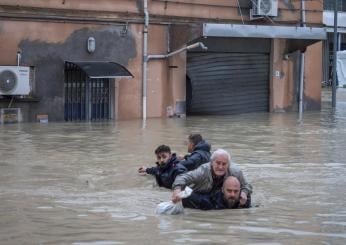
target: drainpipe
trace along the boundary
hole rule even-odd
[[[142,77],[142,90],[143,98],[142,102],[143,112],[142,111],[143,116],[143,120],[146,120],[147,114],[147,88],[147,65],[148,59],[147,55],[148,39],[149,16],[148,10],[147,5],[148,7],[147,0],[144,0],[144,17],[145,17],[144,21],[143,40],[143,58]]]
[[[303,107],[304,89],[304,72],[305,68],[304,64],[305,60],[305,54],[303,53],[301,53],[301,61],[300,76],[300,80],[299,97],[299,115],[300,121],[302,118]]]
[[[143,0],[144,2],[144,14],[145,18],[143,34],[143,68],[142,75],[143,97],[143,121],[145,121],[147,117],[147,68],[147,64],[150,59],[164,59],[184,51],[192,49],[198,47],[202,48],[203,50],[207,50],[207,48],[202,42],[198,42],[179,49],[170,53],[161,55],[149,55],[147,54],[148,46],[148,34],[149,20],[149,16],[147,0]]]
[[[306,24],[306,18],[305,5],[305,1],[307,0],[301,0],[301,26],[304,26],[305,28]]]
[[[332,85],[332,108],[335,108],[336,106],[336,89],[337,77],[336,70],[337,54],[336,56],[337,48],[337,44],[338,28],[337,30],[338,24],[338,10],[337,5],[338,1],[336,0],[334,2],[334,24],[333,43],[333,61],[332,72],[333,76]]]
[[[207,50],[207,48],[202,42],[198,42],[187,46],[174,51],[167,54],[153,55],[148,55],[148,60],[153,59],[164,59],[172,56],[182,52],[186,50],[188,50],[193,49],[199,47],[203,49],[203,50]]]
[[[305,54],[303,53],[301,53],[300,62],[300,78],[299,101],[299,115],[300,121],[302,118],[303,109],[304,95],[304,79],[305,61]],[[301,0],[302,21],[301,25],[304,27],[306,26],[306,22],[305,7],[305,0]]]

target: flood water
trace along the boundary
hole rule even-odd
[[[306,112],[300,122],[296,113],[256,113],[233,116],[176,118],[172,119],[149,119],[144,126],[141,121],[129,121],[94,123],[53,123],[43,124],[29,123],[0,125],[0,244],[93,244],[225,244],[346,244],[346,199],[345,195],[346,179],[346,102],[338,102],[336,110],[332,110],[329,102],[324,102],[322,112]],[[153,152],[156,146],[164,143],[170,145],[172,150],[180,154],[186,153],[185,139],[189,133],[201,133],[212,145],[212,149],[222,148],[231,151],[233,159],[243,170],[244,174],[254,188],[253,203],[256,207],[244,210],[203,211],[186,209],[184,214],[172,216],[156,215],[154,211],[157,204],[170,198],[170,191],[156,187],[152,176],[139,176],[136,171],[140,165],[152,166],[155,160]]]

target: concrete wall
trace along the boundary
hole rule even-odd
[[[64,110],[64,81],[63,72],[64,61],[110,61],[117,62],[127,67],[134,76],[133,80],[124,79],[114,82],[114,92],[115,104],[114,113],[117,119],[122,120],[138,118],[142,117],[142,97],[143,15],[143,0],[100,0],[96,1],[82,0],[16,0],[0,0],[0,36],[1,48],[0,65],[14,65],[16,61],[16,52],[22,50],[22,64],[35,67],[36,75],[35,88],[30,96],[37,98],[29,102],[13,102],[25,108],[24,116],[26,121],[33,121],[36,114],[48,113],[50,121],[63,120]],[[148,54],[164,54],[183,46],[199,37],[202,23],[209,22],[235,23],[277,25],[299,25],[301,21],[300,1],[279,1],[278,17],[250,21],[249,16],[250,0],[239,0],[242,10],[241,15],[236,1],[222,0],[148,0],[150,19]],[[167,106],[172,106],[174,110],[177,102],[185,100],[186,52],[167,59],[148,61],[147,100],[147,117],[165,117]],[[296,89],[297,61],[283,58],[288,45],[286,40],[273,40],[272,51],[272,75],[278,71],[280,76],[271,76],[271,98],[270,111],[289,111],[296,109]],[[319,73],[315,72],[321,64],[321,46],[315,45],[307,50],[306,59],[306,85],[307,109],[318,108],[320,95],[318,88],[320,84]],[[322,1],[306,1],[306,18],[308,26],[322,26]],[[90,35],[96,38],[96,51],[91,56],[86,50],[86,40]],[[8,101],[0,100],[0,107],[8,106]],[[127,32],[123,36],[123,28],[127,26]],[[175,24],[175,28],[168,24]]]
[[[290,102],[290,96],[288,92],[290,82],[288,78],[287,71],[287,63],[283,59],[285,52],[286,40],[282,39],[274,39],[272,42],[272,48],[271,57],[272,69],[270,72],[270,111],[278,112],[283,111],[289,106]],[[276,73],[280,73],[277,76]]]
[[[278,16],[272,19],[266,18],[250,21],[249,12],[251,5],[249,0],[230,1],[228,0],[148,0],[148,7],[152,17],[152,22],[171,20],[169,21],[182,23],[195,22],[199,22],[204,20],[222,22],[230,21],[239,23],[243,21],[255,23],[264,23],[295,24],[301,20],[301,5],[300,1],[279,1],[279,5]],[[15,1],[11,0],[1,0],[0,4],[3,8],[2,11],[16,15],[28,13],[35,14],[43,14],[56,13],[70,17],[85,16],[89,19],[96,15],[98,16],[99,20],[106,19],[138,20],[142,19],[141,15],[143,8],[143,0],[100,0],[96,1],[84,0],[19,0]],[[321,25],[322,21],[323,1],[306,1],[306,15],[307,25]],[[241,9],[241,15],[239,9],[238,2],[240,3]]]
[[[130,25],[130,31],[135,40],[134,45],[134,50],[136,50],[136,55],[135,55],[129,59],[129,62],[127,67],[134,77],[133,79],[123,79],[117,82],[118,88],[118,93],[114,96],[117,100],[116,106],[116,110],[117,114],[116,119],[121,120],[125,120],[129,119],[138,118],[141,116],[141,112],[142,102],[140,95],[142,94],[142,55],[142,25]],[[118,47],[120,48],[119,52],[125,52],[120,49],[123,47]]]
[[[175,56],[172,56],[169,61],[169,86],[168,88],[171,94],[170,99],[170,100],[166,102],[167,107],[168,106],[172,106],[172,107],[175,113],[177,110],[176,105],[177,107],[177,103],[184,102],[186,101],[186,52],[183,52]]]
[[[306,51],[305,65],[305,69],[304,100],[304,110],[317,110],[321,109],[321,84],[323,77],[322,70],[322,53],[323,45],[321,41],[315,44],[308,47]]]
[[[36,98],[40,102],[33,102],[29,112],[24,114],[24,121],[33,121],[36,114],[49,114],[49,120],[63,120],[64,114],[64,61],[113,61],[121,64],[127,66],[130,60],[137,57],[136,40],[131,30],[124,36],[121,35],[122,26],[108,25],[92,25],[64,23],[55,23],[12,21],[2,21],[0,24],[0,34],[1,50],[0,65],[15,65],[17,51],[20,50],[22,55],[21,65],[27,66],[31,66],[35,68],[35,86],[31,93],[31,97]],[[86,39],[92,35],[96,40],[96,49],[93,54],[89,54],[86,49]],[[129,106],[128,111],[136,110],[135,106]],[[120,88],[121,90],[124,82],[120,81]],[[0,106],[6,106],[7,101]],[[137,98],[139,91],[135,91]],[[13,103],[13,108],[17,105]]]
[[[287,53],[287,41],[283,39],[274,39],[272,45],[272,75],[270,85],[271,94],[270,103],[270,111],[277,112],[298,111],[298,101],[300,77],[300,52]],[[316,42],[318,43],[308,46],[305,52],[304,88],[304,110],[311,110],[320,109],[321,105],[321,93],[322,71],[322,42]]]

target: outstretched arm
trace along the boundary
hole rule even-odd
[[[146,173],[152,175],[156,175],[158,172],[158,167],[152,167],[150,168],[146,168]]]
[[[204,171],[205,171],[203,167],[202,166],[192,171],[187,172],[176,176],[175,180],[172,185],[173,190],[174,190],[172,195],[171,200],[175,203],[181,200],[180,196],[179,198],[179,193],[187,186],[192,185],[190,184],[197,183],[203,181]]]
[[[142,166],[138,169],[138,173],[141,174],[146,174],[146,169],[148,169],[144,166]]]

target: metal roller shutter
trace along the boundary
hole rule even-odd
[[[269,105],[269,68],[270,62],[268,53],[238,53],[234,52],[230,53],[210,53],[200,53],[188,53],[187,68],[187,74],[188,78],[187,85],[187,114],[192,115],[213,115],[236,114],[250,112],[263,112],[268,111]]]

